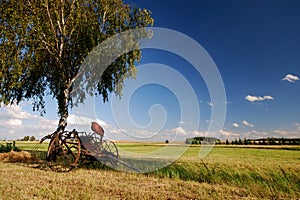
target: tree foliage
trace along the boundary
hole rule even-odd
[[[44,95],[50,95],[57,100],[59,117],[68,117],[68,109],[85,98],[71,98],[70,94],[74,89],[73,83],[78,77],[81,65],[85,58],[93,48],[113,35],[129,30],[146,27],[153,24],[150,11],[146,9],[134,8],[120,0],[6,0],[1,0],[0,6],[0,103],[9,104],[17,104],[24,100],[33,100],[33,109],[40,111],[42,115],[45,111]],[[108,93],[115,92],[116,84],[127,76],[135,76],[135,64],[141,60],[141,50],[134,50],[121,56],[114,61],[88,90],[89,93],[102,96],[104,101],[108,101]]]
[[[21,140],[24,141],[29,141],[30,140],[30,136],[23,136],[25,137]]]

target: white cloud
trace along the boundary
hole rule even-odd
[[[57,120],[50,120],[44,117],[38,115],[32,114],[23,110],[21,106],[15,105],[10,106],[4,106],[0,108],[1,113],[0,118],[0,139],[19,139],[24,137],[25,135],[34,136],[37,138],[40,138],[47,134],[48,134],[56,130],[58,122]]]
[[[93,120],[92,119],[87,117],[79,116],[72,114],[68,117],[67,121],[69,125],[74,125],[78,126],[85,125],[90,125],[91,121],[95,121]]]
[[[300,123],[294,122],[296,123],[293,123],[294,126],[300,126]]]
[[[241,134],[244,136],[242,137],[249,138],[254,138],[252,139],[263,138],[268,137],[269,133],[264,131],[260,131],[252,130],[248,132]]]
[[[119,137],[121,133],[122,134],[130,132],[131,135],[135,135],[137,137],[145,137],[153,135],[153,133],[141,130],[132,130],[130,131],[115,127],[111,125],[100,119],[95,119],[88,117],[83,116],[79,116],[72,114],[68,116],[68,128],[71,129],[76,128],[76,130],[80,131],[91,132],[90,125],[91,127],[91,122],[95,121],[100,125],[101,125],[105,132],[105,136],[108,136],[106,137],[115,139],[119,138],[115,135],[112,134],[120,134],[118,135]]]
[[[239,124],[237,123],[233,123],[232,126],[236,128],[240,127],[239,126]]]
[[[21,126],[22,124],[22,120],[18,119],[9,119],[9,120],[5,122],[8,126]]]
[[[274,136],[272,137],[279,137],[294,138],[299,138],[300,136],[299,129],[297,128],[295,129],[289,130],[277,129],[272,132],[274,132]]]
[[[227,138],[239,137],[241,135],[237,133],[224,130],[220,130],[220,136]]]
[[[215,105],[211,102],[207,102],[208,105],[212,107],[213,106]]]
[[[294,138],[299,138],[300,136],[300,124],[298,123],[293,123],[294,127],[290,129],[276,129],[273,131],[275,136],[275,137],[279,137]]]
[[[243,132],[234,132],[226,130],[222,130],[220,131],[222,138],[230,139],[232,140],[236,138],[245,138],[254,139],[271,137],[278,138],[283,138],[281,137],[290,138],[299,138],[300,136],[300,128],[299,124],[295,123],[294,126],[294,128],[287,130],[289,129],[276,129],[268,131],[256,130],[251,130]]]
[[[21,106],[5,106],[0,108],[1,115],[0,116],[0,139],[20,139],[27,135],[34,136],[38,139],[50,133],[54,132],[57,128],[58,123],[58,119],[49,119],[45,117],[42,117],[37,114],[32,114],[23,110]],[[79,131],[91,132],[90,126],[92,121],[96,121],[104,128],[105,132],[105,137],[108,139],[113,138],[117,140],[118,136],[114,134],[124,133],[128,133],[125,130],[112,126],[100,119],[93,119],[88,117],[76,116],[72,114],[68,117],[68,126],[65,130],[71,130],[75,128]]]
[[[299,77],[295,76],[297,75],[288,74],[281,80],[291,82],[299,81],[300,80]]]
[[[178,127],[172,130],[177,134],[183,135],[187,135],[187,133],[182,127]]]
[[[1,113],[0,119],[6,119],[10,118],[21,119],[25,119],[36,118],[39,116],[31,115],[31,114],[27,112],[22,110],[21,106],[17,105],[13,105],[9,106],[5,106],[1,107],[2,115]]]
[[[277,129],[279,130],[274,130],[274,133],[281,135],[279,136],[284,136],[285,137],[289,135],[289,131],[283,130]]]
[[[254,125],[249,123],[248,121],[244,120],[242,123],[246,126],[250,127],[254,127]]]
[[[268,100],[272,100],[274,99],[273,97],[269,95],[261,96],[255,96],[247,95],[245,98],[246,100],[251,102],[260,101]]]
[[[106,129],[109,130],[107,132],[111,134],[119,134],[126,133],[126,130],[122,129],[120,129],[109,127],[111,128]]]
[[[93,119],[89,117],[79,116],[72,114],[70,115],[69,116],[67,120],[69,125],[84,126],[90,126],[92,121],[96,121],[99,124],[104,128],[109,128],[109,125],[104,121],[100,119]]]

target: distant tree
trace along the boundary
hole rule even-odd
[[[166,140],[165,143],[168,144],[169,142],[169,140]]]
[[[21,140],[25,141],[29,141],[30,137],[31,136],[23,136],[25,137]]]
[[[186,138],[186,144],[192,144],[193,138]]]
[[[29,141],[35,141],[36,140],[35,136],[31,136],[29,139]]]
[[[120,0],[2,0],[0,4],[0,102],[6,105],[17,104],[24,100],[33,100],[33,110],[39,110],[41,114],[45,113],[45,105],[44,96],[48,94],[57,100],[59,120],[65,122],[69,114],[69,109],[85,100],[85,93],[102,96],[104,102],[108,100],[109,91],[121,95],[121,88],[117,84],[123,81],[125,77],[135,77],[136,65],[141,59],[141,50],[135,50],[120,56],[110,64],[100,77],[89,79],[91,71],[86,71],[85,75],[80,73],[81,64],[94,47],[114,35],[129,30],[146,27],[153,24],[150,10],[134,8]],[[76,78],[81,83],[87,81],[85,87],[78,87],[73,85]],[[140,34],[140,39],[147,38],[147,34]],[[79,92],[75,95],[71,95],[75,90]]]
[[[242,138],[239,138],[238,143],[240,145],[244,144],[242,143],[244,142],[240,139]]]
[[[229,145],[230,144],[228,139],[226,139],[226,145]]]
[[[243,140],[244,145],[249,145],[250,143],[250,141],[246,138],[244,138],[244,142]]]
[[[274,137],[271,137],[269,141],[270,146],[271,145],[275,145],[276,143],[276,141]]]

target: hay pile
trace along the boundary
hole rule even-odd
[[[31,162],[36,160],[29,152],[25,151],[16,152],[14,151],[10,151],[12,152],[4,153],[0,153],[0,162]]]

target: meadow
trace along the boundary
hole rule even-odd
[[[197,157],[201,146],[196,145],[190,147],[180,158],[170,165],[152,172],[144,173],[129,173],[113,170],[106,167],[82,167],[67,173],[58,173],[50,171],[47,167],[34,167],[25,163],[12,163],[0,162],[0,173],[1,177],[0,194],[1,199],[98,199],[300,199],[300,148],[296,146],[254,146],[216,145],[204,159]],[[165,144],[118,143],[119,149],[140,153],[155,151],[161,148]],[[37,142],[17,142],[16,145],[23,150],[31,151]],[[39,147],[41,152],[45,152],[47,148],[47,143]],[[176,150],[180,145],[170,145],[170,149]]]

